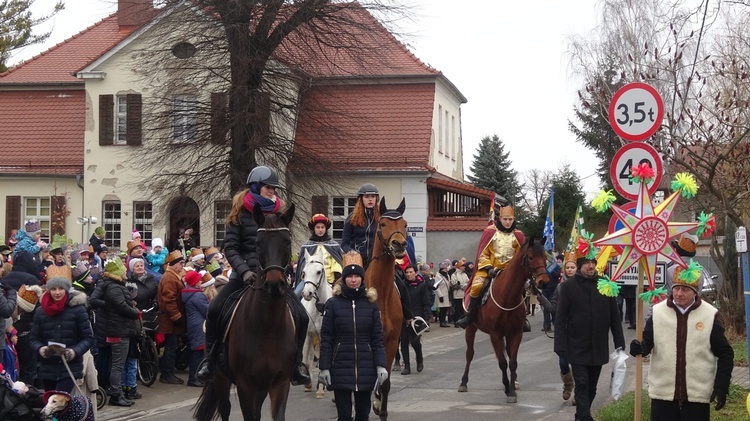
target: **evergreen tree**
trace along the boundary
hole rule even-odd
[[[578,204],[584,203],[585,197],[579,175],[571,168],[570,164],[564,164],[553,176],[552,182],[555,194],[554,200],[555,236],[555,243],[558,250],[562,250],[567,245],[573,225]],[[541,217],[546,218],[546,209],[545,214]]]
[[[520,186],[518,180],[518,175],[516,171],[512,169],[512,163],[509,157],[510,153],[505,151],[504,144],[496,134],[491,137],[485,136],[481,141],[476,154],[473,157],[473,162],[470,168],[472,174],[467,176],[469,180],[478,187],[493,191],[507,199],[514,206],[520,203]]]
[[[50,14],[41,17],[33,18],[30,9],[35,0],[0,0],[0,73],[7,70],[6,65],[12,51],[21,48],[31,45],[43,42],[49,37],[50,33],[34,34],[33,30],[35,26],[47,20],[65,7],[62,2],[58,2],[54,5]]]

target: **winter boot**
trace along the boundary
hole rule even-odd
[[[404,367],[402,371],[401,370],[401,375],[408,375],[411,373],[410,368],[410,364],[408,363],[404,363]]]
[[[561,374],[561,378],[563,382],[563,391],[562,396],[565,401],[569,400],[575,385],[573,376],[571,371],[567,371],[569,372],[565,374]]]
[[[478,296],[477,298],[471,297],[470,302],[469,308],[466,314],[460,319],[456,322],[456,325],[461,328],[466,328],[469,324],[473,323],[476,318],[476,315],[478,311],[479,307],[480,298]]]
[[[124,394],[120,391],[115,391],[120,393],[115,393],[111,395],[109,401],[109,405],[117,406],[128,407],[133,405],[133,402],[125,398]]]
[[[138,393],[137,388],[137,386],[132,387],[124,386],[122,387],[125,398],[132,401],[133,400],[141,399],[142,398],[142,394]]]

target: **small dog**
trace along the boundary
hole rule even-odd
[[[43,398],[45,405],[40,414],[46,419],[50,419],[54,416],[60,421],[94,421],[94,410],[88,397],[78,396],[72,396],[68,393],[63,391],[53,391],[51,390],[44,393]]]

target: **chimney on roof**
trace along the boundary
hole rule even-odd
[[[140,26],[150,19],[153,15],[153,0],[118,0],[117,20],[119,26]]]

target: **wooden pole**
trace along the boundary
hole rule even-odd
[[[640,342],[643,338],[643,301],[639,296],[643,292],[644,268],[642,259],[639,263],[637,292],[636,299],[636,339]],[[643,382],[642,377],[643,360],[641,355],[636,357],[635,386],[635,400],[634,421],[641,421],[642,401],[642,386]]]

